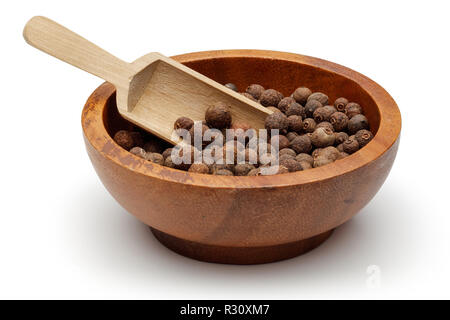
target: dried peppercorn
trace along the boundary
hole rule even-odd
[[[291,131],[292,132],[288,132],[286,135],[286,137],[287,137],[289,141],[291,141],[296,137],[298,136],[298,133]]]
[[[316,125],[317,125],[314,119],[310,118],[307,118],[303,120],[303,131],[307,133],[312,133],[316,129]]]
[[[301,166],[303,170],[307,170],[312,168],[312,164],[306,161],[299,161],[299,163]]]
[[[288,129],[288,125],[289,125],[287,117],[283,113],[279,112],[275,112],[265,118],[265,127],[267,130],[276,129],[281,130],[279,131]]]
[[[189,130],[194,125],[194,121],[191,119],[187,117],[182,116],[177,119],[174,124],[174,128],[175,130],[182,129]]]
[[[294,150],[297,153],[306,153],[310,152],[312,146],[311,145],[311,139],[306,135],[296,136],[291,142],[290,140],[290,148]]]
[[[265,91],[264,87],[258,84],[251,84],[251,85],[247,87],[245,92],[249,94],[257,100],[260,99],[261,94]]]
[[[292,103],[296,103],[295,99],[291,97],[285,97],[279,102],[277,106],[280,111],[284,113],[288,110],[288,108]]]
[[[284,159],[280,159],[279,163],[281,164],[279,165],[286,167],[289,171],[290,172],[302,171],[303,169],[300,163],[295,160],[296,159],[290,158],[286,158]]]
[[[361,114],[355,114],[348,122],[347,128],[348,126],[348,131],[350,134],[354,134],[358,131],[364,129],[368,129],[369,127],[368,119],[363,115]]]
[[[330,122],[332,125],[335,131],[343,131],[347,129],[347,125],[349,120],[346,114],[338,111],[338,112],[333,113],[330,118]]]
[[[130,132],[126,130],[121,130],[115,133],[113,140],[118,144],[118,145],[127,150],[129,150],[135,146],[135,143],[132,135],[131,132]]]
[[[335,132],[335,144],[339,145],[340,144],[344,142],[344,141],[348,139],[348,137],[349,137],[347,133],[343,132]]]
[[[162,155],[158,153],[154,153],[150,152],[151,153],[146,153],[145,158],[147,160],[153,163],[154,163],[158,164],[163,165],[165,161]]]
[[[312,92],[309,88],[303,87],[299,87],[293,92],[292,96],[296,101],[302,105],[305,105],[309,96],[313,93]]]
[[[333,160],[334,161],[338,158],[340,151],[336,148],[332,146],[329,146],[324,148],[319,151],[318,156],[324,156]]]
[[[345,107],[345,113],[349,119],[358,114],[362,114],[362,110],[361,106],[357,103],[353,102],[349,102]]]
[[[317,100],[323,105],[327,105],[328,103],[328,96],[321,92],[313,92],[307,99],[307,101],[313,100]]]
[[[345,98],[344,97],[340,97],[335,100],[334,105],[337,110],[337,111],[341,112],[345,112],[345,108],[349,101]]]
[[[341,151],[343,152],[339,152],[339,155],[337,159],[338,160],[345,158],[345,157],[349,156],[349,154],[345,152]]]
[[[315,129],[320,128],[326,128],[334,132],[335,130],[333,126],[330,122],[326,121],[321,121],[323,122],[318,123],[315,128]]]
[[[303,124],[302,117],[297,115],[290,115],[292,116],[288,116],[288,129],[291,131],[297,132],[301,132],[303,129]]]
[[[311,141],[314,146],[321,148],[333,145],[335,141],[335,137],[334,132],[327,128],[318,128],[312,133],[311,137]]]
[[[334,107],[330,106],[326,106],[318,108],[314,111],[313,116],[314,120],[318,123],[325,121],[329,121],[331,116],[336,110]]]
[[[204,174],[208,174],[210,171],[210,170],[209,166],[203,163],[193,163],[188,170],[188,172],[200,173]]]
[[[264,106],[278,106],[279,103],[284,97],[281,93],[273,89],[268,89],[264,91],[263,91],[259,99],[260,103]]]
[[[238,90],[237,86],[233,83],[228,83],[224,85],[226,86],[224,87],[226,87],[236,92],[238,91]]]
[[[229,170],[225,169],[221,169],[219,170],[215,170],[213,174],[215,175],[224,176],[234,176],[233,172]]]
[[[248,176],[260,176],[261,174],[261,170],[260,168],[257,168],[250,170],[247,175]]]
[[[350,138],[343,142],[342,147],[343,145],[343,151],[349,154],[353,154],[355,152],[359,150],[359,145],[357,140],[353,137],[354,138]]]
[[[307,162],[311,164],[311,166],[314,160],[312,156],[306,153],[299,153],[295,158],[296,161],[301,162]]]
[[[139,147],[134,147],[132,148],[131,148],[129,152],[141,158],[145,159],[146,153],[146,152],[143,148]]]
[[[287,148],[282,148],[284,149],[280,149],[279,154],[278,152],[279,157],[286,155],[293,157],[296,157],[296,153],[293,149]]]
[[[355,139],[357,140],[360,147],[361,148],[363,147],[372,140],[373,136],[373,135],[369,130],[363,129],[358,131],[355,134]]]
[[[208,126],[213,128],[220,129],[230,127],[232,120],[230,109],[228,105],[222,102],[218,102],[207,109],[205,115],[205,119]]]
[[[343,152],[343,143],[341,143],[336,146],[336,147],[338,151]],[[346,141],[348,139],[347,137]]]
[[[324,106],[317,100],[312,99],[314,100],[312,100],[308,100],[304,107],[305,109],[305,116],[309,118],[313,118],[314,111],[319,108]]]
[[[278,135],[271,137],[270,141],[272,145],[277,142],[278,142],[278,150],[279,150],[290,147],[289,146],[289,142],[290,143],[287,137],[283,135]]]
[[[313,167],[315,168],[332,163],[335,161],[325,156],[319,156],[315,158],[314,159]]]
[[[237,176],[246,176],[251,170],[255,169],[255,166],[251,164],[246,163],[244,164],[237,164],[234,169],[236,177]]]
[[[305,114],[304,107],[299,104],[295,102],[289,105],[286,111],[286,116],[297,115],[303,117],[301,118],[305,117]]]

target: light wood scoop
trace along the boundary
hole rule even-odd
[[[221,101],[230,105],[233,120],[242,120],[248,123],[254,129],[264,128],[265,117],[272,112],[259,104],[183,65],[159,53],[150,53],[131,63],[127,63],[110,54],[97,46],[48,18],[38,16],[33,18],[26,24],[23,34],[27,43],[59,59],[99,77],[111,83],[116,87],[117,93],[116,97],[118,110],[123,117],[146,130],[173,144],[179,141],[178,135],[174,134],[173,126],[176,119],[182,116],[188,117],[194,120],[203,120],[206,109],[214,103]]]

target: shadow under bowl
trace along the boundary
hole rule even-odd
[[[115,102],[115,88],[108,82],[97,88],[89,98],[82,112],[82,126],[88,154],[99,177],[112,196],[128,211],[150,227],[157,239],[167,247],[183,255],[203,261],[238,264],[266,263],[294,257],[315,248],[328,238],[334,229],[348,220],[369,202],[383,184],[393,164],[398,148],[402,117],[395,102],[383,88],[365,76],[345,67],[320,59],[289,53],[255,50],[222,50],[183,54],[172,58],[221,83],[233,82],[241,92],[251,83],[258,83],[267,88],[274,88],[287,95],[301,85],[326,93],[332,101],[342,96],[361,105],[375,135],[372,141],[360,150],[344,159],[325,166],[304,171],[274,176],[236,177],[203,175],[164,167],[136,157],[116,144],[111,136],[119,129],[132,128],[130,124],[119,115]]]

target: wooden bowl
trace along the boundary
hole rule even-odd
[[[390,95],[380,86],[363,75],[342,66],[320,59],[289,53],[253,50],[227,50],[192,53],[172,57],[178,61],[221,83],[234,82],[242,92],[250,83],[259,83],[268,88],[274,88],[287,95],[301,85],[326,93],[332,102],[341,95],[362,105],[375,137],[370,143],[359,151],[340,161],[321,167],[300,172],[271,176],[237,177],[203,175],[176,170],[151,163],[133,155],[117,145],[111,137],[116,131],[131,125],[119,116],[115,103],[115,88],[110,84],[104,83],[90,96],[83,110],[82,123],[88,154],[102,182],[115,199],[127,210],[150,227],[157,239],[167,247],[183,255],[203,261],[223,263],[244,264],[266,263],[293,257],[315,248],[327,239],[335,228],[347,221],[372,199],[385,180],[392,166],[398,149],[401,120],[399,109]]]

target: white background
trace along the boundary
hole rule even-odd
[[[449,298],[450,271],[449,149],[450,133],[447,124],[450,120],[449,91],[450,58],[449,39],[450,23],[448,1],[378,1],[371,4],[364,1],[112,1],[79,1],[11,1],[2,3],[0,67],[1,97],[1,133],[0,276],[0,298],[274,298]],[[338,229],[325,244],[304,256],[278,263],[254,266],[233,266],[202,263],[175,254],[160,245],[146,227],[122,209],[106,191],[97,177],[85,152],[80,123],[81,110],[88,96],[103,81],[25,45],[21,34],[24,23],[34,15],[45,15],[63,24],[127,61],[131,61],[148,52],[157,51],[170,55],[202,50],[244,48],[268,49],[305,54],[333,61],[359,71],[382,85],[397,101],[403,116],[402,140],[396,161],[389,177],[375,198],[352,220]],[[381,282],[378,288],[367,286],[367,267],[377,265],[381,271]]]

